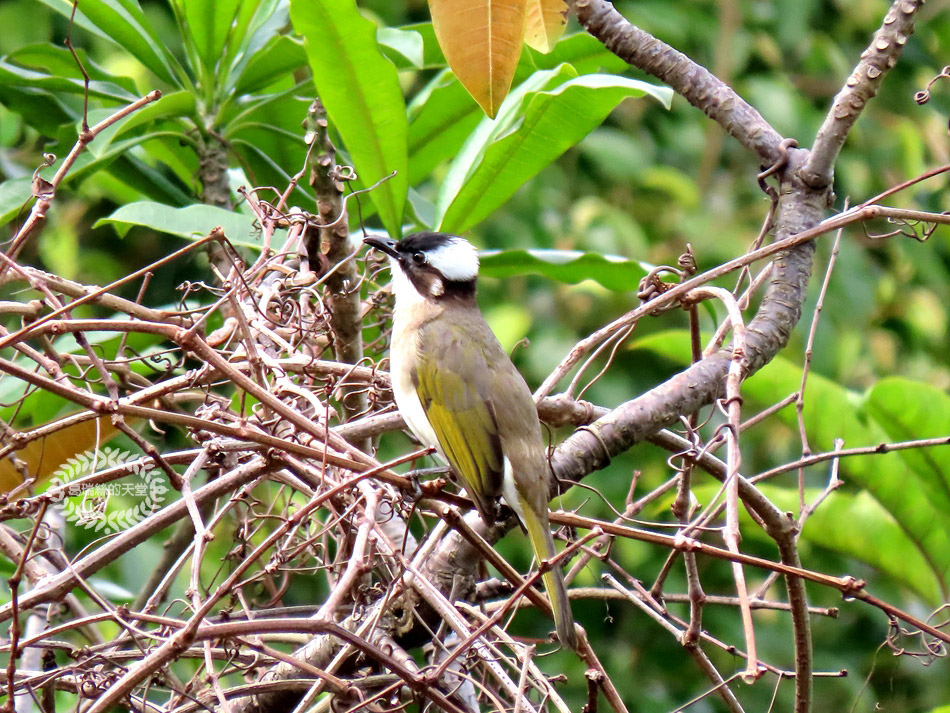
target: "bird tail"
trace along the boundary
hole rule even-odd
[[[553,610],[556,629],[560,642],[573,650],[577,650],[578,644],[571,607],[561,569],[556,566],[542,574],[542,580]],[[557,554],[554,542],[546,516],[535,512],[531,506],[522,499],[522,518],[530,541],[538,560],[552,560]]]

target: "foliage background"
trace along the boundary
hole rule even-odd
[[[619,255],[652,264],[672,264],[689,242],[703,271],[747,250],[768,208],[747,153],[698,112],[677,97],[670,111],[647,99],[627,100],[596,130],[517,192],[512,199],[468,234],[482,249],[557,248]],[[878,0],[802,0],[792,3],[762,0],[617,2],[621,13],[726,79],[783,134],[807,143],[889,4]],[[839,387],[831,401],[813,400],[808,407],[831,414],[811,437],[829,448],[839,411],[854,412],[861,395],[885,377],[905,377],[944,392],[950,387],[947,306],[950,302],[950,243],[943,228],[925,245],[908,240],[872,240],[855,227],[845,235],[816,336],[812,373]],[[125,203],[146,198],[184,206],[200,193],[197,163],[175,148],[174,126],[164,135],[130,153],[155,173],[152,186],[124,179],[122,166],[72,182],[61,192],[46,227],[21,259],[80,282],[105,284],[169,253],[180,241],[139,226],[120,237],[111,225],[93,226]],[[933,0],[923,10],[917,34],[846,145],[836,170],[836,207],[856,203],[948,160],[949,88],[937,83],[931,103],[918,107],[912,99],[950,58],[949,3]],[[830,592],[812,588],[814,606],[841,606],[839,619],[814,619],[817,667],[850,675],[816,681],[819,709],[925,711],[950,700],[946,661],[928,666],[880,647],[888,627],[883,616],[865,607],[843,604]],[[578,339],[638,304],[634,289],[612,292],[592,281],[569,285],[525,273],[502,280],[486,277],[480,284],[480,306],[532,386],[539,383]],[[628,605],[574,606],[579,620],[601,642],[608,671],[629,671],[631,711],[670,711],[702,690],[681,647]],[[0,83],[0,182],[30,176],[46,150],[62,156],[81,112],[80,96],[59,94],[56,108],[32,104]],[[585,398],[611,408],[674,374],[688,357],[670,347],[686,324],[685,314],[670,313],[644,323]],[[874,592],[920,614],[937,605],[889,572],[848,557],[841,546],[824,547],[838,528],[843,541],[852,522],[826,522],[802,549],[811,568],[867,578]],[[300,125],[311,91],[304,87],[274,110],[264,109],[242,136],[290,174],[304,165]],[[68,25],[64,17],[34,0],[5,0],[0,6],[0,56],[35,43],[62,44]],[[631,472],[640,470],[643,492],[666,476],[668,454],[644,444],[587,481],[616,506],[624,501]],[[772,419],[744,437],[744,471],[761,472],[799,456],[801,447],[793,417]],[[166,86],[118,46],[78,29],[73,41],[108,73],[127,78],[138,93]],[[162,268],[149,290],[152,304],[173,303],[183,280],[208,280],[207,262],[196,258]],[[391,28],[428,20],[424,2],[362,1],[365,13]],[[950,209],[943,175],[898,195],[894,204],[939,212]],[[789,667],[789,626],[780,615],[763,615],[762,655]],[[626,541],[620,555],[629,571],[649,583],[661,565],[665,553]],[[141,2],[151,26],[174,51],[181,51],[174,18],[164,1]],[[735,615],[707,610],[708,630],[730,642],[741,637]],[[114,566],[103,572],[121,590],[137,593],[146,573],[138,568]],[[309,80],[305,62],[255,88],[261,95]],[[809,319],[805,316],[782,357],[801,365]],[[523,571],[530,561],[516,532],[498,546]],[[399,80],[410,98],[436,70],[403,70]],[[415,185],[421,195],[433,198],[447,167],[443,161]],[[49,402],[16,417],[36,424],[57,415]],[[772,691],[761,685],[749,693],[749,710],[766,710]],[[750,390],[745,413],[768,405],[775,392]],[[284,601],[311,604],[314,592],[299,580]],[[570,670],[579,664],[563,651],[547,664],[549,671]],[[744,548],[768,558],[773,551],[749,533]],[[598,585],[600,572],[595,562],[576,581],[581,585]],[[383,439],[381,455],[394,455],[405,447],[395,436]],[[564,498],[564,507],[578,507],[590,494],[577,488]],[[819,241],[818,275],[831,247],[827,237]],[[810,485],[818,487],[827,479],[827,467],[810,473]],[[150,561],[161,543],[143,545],[141,560]],[[221,558],[229,543],[214,542],[209,560]],[[723,572],[718,593],[731,594],[731,578]],[[293,200],[312,211],[312,199],[300,191]],[[789,687],[782,688],[775,710],[786,709]],[[578,707],[585,691],[578,687],[566,694]],[[641,518],[663,518],[668,501]],[[899,560],[903,552],[881,550],[880,560]],[[820,280],[815,278],[805,315],[814,305]],[[280,185],[277,171],[256,181]],[[258,127],[256,123],[281,126],[283,135]],[[858,491],[842,465],[847,492]],[[950,415],[938,411],[935,428],[947,423]],[[715,572],[704,572],[706,585],[717,581]],[[706,701],[693,709],[714,710],[716,704]],[[716,662],[729,671],[732,667],[722,654]]]

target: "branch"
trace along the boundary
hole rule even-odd
[[[352,175],[352,169],[337,165],[335,148],[330,140],[325,110],[319,99],[315,99],[310,106],[305,124],[313,153],[311,160],[310,184],[315,193],[320,225],[315,232],[308,228],[305,238],[311,268],[325,275],[334,351],[337,360],[345,364],[358,364],[363,358],[362,309],[359,285],[360,279],[353,253],[360,246],[351,244],[345,203],[343,199],[343,179]],[[368,412],[367,390],[345,380],[340,386],[340,401],[345,422]],[[367,438],[350,441],[365,452],[371,444]]]
[[[582,26],[621,59],[665,82],[694,106],[700,109],[766,164],[772,164],[780,158],[782,138],[755,109],[741,98],[733,89],[685,55],[627,21],[608,0],[568,0],[568,4],[575,13]]]
[[[836,96],[818,132],[810,155],[802,172],[802,177],[808,185],[819,189],[830,185],[833,179],[835,161],[852,128],[870,99],[876,95],[888,71],[895,66],[910,35],[914,32],[916,15],[925,0],[894,0],[879,29],[843,87]]]

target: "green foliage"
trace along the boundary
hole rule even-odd
[[[883,567],[936,605],[950,590],[950,553],[945,544],[950,536],[950,521],[947,517],[950,480],[934,462],[934,449],[848,456],[841,460],[839,477],[849,484],[867,489],[859,494],[831,495],[832,504],[824,505],[806,525],[806,538]],[[842,439],[844,448],[875,448],[882,443],[950,434],[950,397],[928,385],[899,379],[882,381],[867,394],[865,410],[872,418],[866,419],[860,407],[863,397],[818,374],[811,373],[805,388],[803,422],[812,452],[834,451],[836,439]],[[787,394],[797,393],[801,383],[801,366],[779,356],[745,382],[743,392],[753,407],[766,408]],[[683,365],[689,338],[686,332],[661,333],[631,344],[633,348],[650,350]],[[829,462],[810,467],[809,483],[827,479]],[[782,409],[777,416],[790,428],[798,427],[794,405]],[[792,512],[797,498],[797,486],[792,484],[789,494],[774,501]]]
[[[254,232],[253,218],[213,206],[201,205],[193,205],[182,208],[176,208],[150,201],[141,201],[123,206],[106,218],[100,219],[94,227],[106,224],[112,224],[120,235],[125,235],[130,227],[134,225],[149,227],[189,240],[202,237],[218,226],[222,227],[232,243],[252,247],[258,247],[258,242],[251,239]]]
[[[530,274],[542,275],[550,279],[574,285],[587,280],[592,280],[609,289],[621,292],[630,291],[646,273],[648,268],[639,263],[616,256],[574,251],[544,250],[506,250],[483,253],[480,257],[480,274],[490,277],[505,278]]]
[[[627,78],[596,74],[577,77],[575,69],[567,63],[554,70],[535,72],[503,101],[494,120],[484,118],[471,134],[449,169],[440,191],[436,206],[437,227],[448,232],[462,232],[471,228],[507,201],[518,188],[603,122],[604,118],[625,98],[649,94],[669,107],[672,91]]]

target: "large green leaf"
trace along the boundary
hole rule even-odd
[[[110,145],[117,140],[134,134],[139,129],[159,120],[176,120],[185,117],[193,118],[196,110],[195,95],[185,90],[164,95],[158,100],[127,116],[103,130],[89,146],[91,152],[98,155],[110,149]],[[90,126],[110,115],[113,111],[104,109],[89,110],[88,115]],[[191,126],[169,123],[166,128],[177,131],[181,135]]]
[[[617,256],[568,250],[512,250],[480,252],[480,275],[501,278],[530,274],[539,274],[548,278],[571,284],[576,284],[585,280],[594,280],[608,289],[626,292],[635,291],[639,281],[650,268],[640,263]]]
[[[232,243],[259,248],[260,244],[253,223],[253,219],[249,216],[208,205],[198,204],[178,208],[149,201],[142,201],[122,206],[108,217],[98,220],[94,227],[106,224],[114,225],[117,231],[123,236],[131,226],[142,226],[160,232],[191,240],[206,236],[211,230],[218,226],[223,228],[226,236]]]
[[[929,384],[898,377],[891,377],[880,381],[872,387],[866,396],[865,409],[888,435],[892,441],[900,441],[936,438],[950,439],[950,396],[940,389]],[[944,521],[950,520],[950,444],[928,448],[919,448],[898,451],[898,455],[913,471],[916,476],[915,486],[919,486],[935,508],[944,513]]]
[[[931,493],[941,488],[934,485],[932,472],[925,478],[908,465],[907,453],[892,452],[843,458],[840,463],[840,477],[847,483],[865,488],[893,517],[927,562],[945,595],[950,591],[950,519],[944,497],[935,499]],[[860,411],[862,396],[812,371],[808,378],[805,394],[804,422],[812,452],[833,451],[835,439],[843,439],[845,448],[875,446],[889,440],[889,434],[876,420],[864,420]],[[802,367],[778,356],[743,384],[742,393],[747,400],[746,412],[751,414],[751,408],[771,405],[800,388]],[[689,361],[688,335],[684,332],[666,332],[646,337],[631,344],[631,348],[645,348],[685,365]],[[880,401],[892,408],[895,402],[894,387],[886,384],[876,398],[872,388],[870,402]],[[797,428],[795,410],[791,405],[775,415],[791,428]],[[821,478],[826,478],[828,462],[805,471],[812,474],[817,467]],[[887,411],[880,410],[881,419],[888,418]],[[925,453],[910,457],[927,458]],[[850,527],[850,523],[842,522],[841,527]],[[924,436],[931,431],[922,429]]]
[[[468,92],[448,68],[437,74],[425,87],[414,96],[407,109],[409,120],[409,153],[410,157],[409,176],[410,185],[415,185],[441,163],[458,155],[463,145],[484,117],[484,113]],[[523,60],[516,70],[514,82],[523,92],[531,87],[540,88],[541,83],[521,84],[536,72],[531,62]]]
[[[306,66],[306,58],[301,41],[287,37],[286,30],[289,23],[289,0],[257,0],[260,4],[256,12],[248,16],[248,6],[255,6],[254,2],[241,4],[228,43],[228,60],[220,66],[218,72],[221,88],[218,92],[218,102],[224,102],[234,97],[236,84],[253,64],[254,81],[263,87],[279,84],[289,79],[293,84],[293,73]],[[276,41],[284,37],[297,47]],[[269,78],[263,76],[269,66],[271,74]],[[245,88],[241,92],[257,91]]]
[[[850,492],[838,491],[822,502],[804,525],[801,536],[804,541],[833,550],[843,555],[856,558],[876,568],[895,582],[914,590],[924,601],[934,605],[941,601],[946,584],[941,582],[913,540],[893,517],[868,491]],[[778,495],[779,488],[763,486],[762,491],[782,508],[793,510],[798,499],[797,488],[782,488],[784,499]],[[820,490],[806,490],[806,500],[812,502],[819,496]]]
[[[371,185],[395,171],[396,175],[375,188],[370,195],[388,232],[394,236],[399,236],[408,186],[407,122],[403,97],[395,66],[382,55],[376,40],[376,27],[362,16],[353,0],[291,0],[291,16],[295,29],[305,38],[305,46],[319,95],[334,127],[339,133],[353,161],[363,186]]]
[[[123,157],[145,157],[141,149],[150,141],[165,136],[167,132],[150,132],[139,134],[119,141],[96,143],[89,144],[89,149],[81,153],[64,179],[65,184],[75,184],[103,169],[108,168],[116,160]],[[54,153],[65,156],[66,151],[52,147]],[[167,155],[167,151],[162,153],[162,160],[176,157]],[[187,152],[184,147],[176,147],[177,152]],[[65,144],[59,143],[60,147],[65,148]]]
[[[120,46],[161,79],[173,85],[179,85],[186,75],[161,40],[135,0],[81,0],[74,19],[78,25]],[[72,0],[40,0],[65,17],[70,17],[73,10]]]
[[[568,65],[562,64],[555,70],[537,71],[532,73],[512,89],[502,103],[494,119],[483,118],[469,135],[463,146],[456,156],[441,184],[437,201],[437,220],[441,220],[446,206],[463,190],[466,179],[474,172],[483,159],[487,149],[493,142],[516,131],[523,121],[521,105],[527,95],[546,89],[554,88],[577,76],[576,71]]]
[[[496,120],[484,119],[485,131],[476,131],[450,169],[437,203],[437,217],[441,229],[452,232],[463,232],[479,222],[511,197],[517,189],[603,122],[604,118],[625,98],[650,95],[668,106],[672,96],[671,89],[613,75],[591,74],[568,79],[557,86],[540,91],[514,92],[507,98],[519,110],[506,112],[503,105]],[[575,71],[562,64],[556,71],[536,73],[546,77],[563,79]]]

